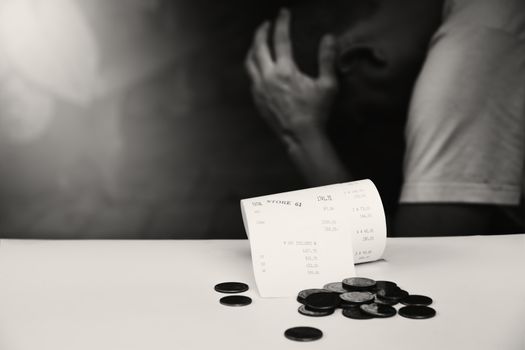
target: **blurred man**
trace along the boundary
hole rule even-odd
[[[257,32],[246,63],[253,85],[254,97],[262,114],[285,144],[291,157],[313,186],[376,176],[383,182],[388,169],[371,166],[369,173],[354,171],[362,166],[352,154],[363,153],[367,162],[377,157],[387,164],[391,154],[401,169],[401,152],[405,162],[398,191],[387,191],[387,213],[390,217],[394,235],[456,235],[518,232],[523,229],[524,212],[520,210],[525,152],[525,5],[521,0],[435,0],[427,2],[382,0],[374,3],[342,31],[323,37],[319,50],[319,73],[316,79],[302,73],[295,63],[290,35],[290,12],[282,10],[275,24],[272,48],[268,43],[270,24],[265,22]],[[382,137],[391,124],[404,128],[406,151],[397,152],[401,147],[392,150]],[[362,142],[358,147],[350,148],[351,142],[338,140],[353,137],[371,124],[376,136]],[[347,115],[330,115],[335,104]],[[392,203],[399,191],[399,205],[390,207],[388,203]],[[334,124],[336,139],[328,137]],[[399,120],[399,116],[406,104],[406,115]]]

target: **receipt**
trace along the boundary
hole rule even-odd
[[[329,282],[340,281],[345,278],[355,276],[354,264],[381,259],[386,243],[386,220],[380,196],[374,184],[369,180],[353,182],[326,186],[241,200],[241,208],[245,229],[249,237],[255,278],[259,292],[262,297],[286,297],[296,295],[301,289],[318,288]]]

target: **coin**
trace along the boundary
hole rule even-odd
[[[417,306],[411,305],[409,306],[405,306],[401,308],[400,307],[399,314],[402,316],[406,318],[417,319],[426,319],[434,317],[436,315],[436,311],[432,308],[427,306]]]
[[[371,304],[364,304],[360,306],[361,310],[375,317],[381,318],[385,318],[394,316],[397,312],[395,308],[391,306],[373,303]]]
[[[318,293],[310,294],[305,300],[305,304],[308,309],[314,311],[321,311],[338,308],[340,301],[339,294],[331,292],[332,293]]]
[[[291,340],[304,342],[313,341],[321,339],[323,335],[322,331],[316,328],[310,327],[295,327],[287,330],[284,332],[285,337]]]
[[[220,299],[220,303],[223,305],[236,307],[241,306],[246,306],[251,304],[252,303],[252,299],[246,296],[236,295],[232,295],[234,296],[227,296]]]
[[[353,277],[351,278],[347,278],[342,281],[343,287],[349,291],[372,291],[374,290],[376,286],[376,282],[374,280],[367,278]]]
[[[316,317],[321,317],[330,315],[334,313],[335,309],[329,309],[321,311],[315,311],[308,309],[305,305],[301,305],[298,309],[298,312],[303,315],[307,316]]]
[[[376,281],[376,290],[378,291],[384,289],[392,289],[398,287],[396,283],[395,282],[380,280],[378,281]]]
[[[394,306],[394,305],[398,304],[398,301],[396,300],[392,300],[382,299],[376,295],[375,298],[374,302],[378,304]]]
[[[299,292],[297,297],[297,301],[303,304],[304,304],[305,300],[309,295],[319,293],[334,293],[330,291],[325,289],[307,289]]]
[[[215,284],[215,289],[217,292],[230,294],[237,293],[241,293],[246,291],[250,288],[247,284],[238,282],[224,282],[216,285]]]
[[[323,288],[332,292],[338,293],[340,294],[345,293],[348,291],[343,287],[342,282],[333,282],[325,285]]]
[[[377,294],[378,297],[384,300],[395,302],[398,302],[404,299],[409,296],[408,292],[398,287],[391,289],[383,289],[378,291]]]
[[[371,303],[374,301],[374,294],[373,294],[369,292],[348,292],[343,294],[339,295],[340,299],[341,299],[343,304],[346,305],[360,305],[364,304]]]
[[[371,319],[375,317],[363,311],[360,307],[356,306],[353,307],[345,308],[342,312],[343,316],[353,319],[361,319],[359,320],[367,319]]]
[[[421,295],[410,295],[402,300],[401,299],[401,303],[405,305],[420,306],[427,306],[432,304],[433,300],[429,297]]]

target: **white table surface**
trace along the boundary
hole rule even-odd
[[[437,238],[397,238],[388,240],[385,260],[357,266],[358,275],[394,281],[411,292],[433,296],[437,317],[427,320],[411,320],[396,316],[390,319],[354,320],[343,317],[340,312],[324,318],[310,318],[297,313],[298,304],[293,298],[263,299],[258,296],[254,282],[248,241],[26,241],[0,240],[0,350],[151,349],[189,350],[194,349],[392,349],[525,349],[525,235],[509,236]],[[220,294],[212,289],[216,283],[230,280],[247,282],[252,288],[245,294],[253,298],[253,304],[243,308],[230,308],[219,304]],[[302,325],[318,327],[325,333],[323,339],[310,343],[297,343],[286,339],[282,334],[287,328]]]

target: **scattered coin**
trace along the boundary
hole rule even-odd
[[[408,306],[405,306],[400,309],[399,312],[400,315],[406,318],[417,319],[426,319],[434,317],[436,315],[436,311],[432,308],[427,306],[417,306],[412,305]]]
[[[312,294],[323,293],[334,293],[326,289],[307,289],[299,292],[297,297],[297,301],[303,304],[305,303],[305,299],[310,295]]]
[[[429,297],[421,295],[409,295],[409,296],[401,300],[401,303],[405,305],[420,306],[427,306],[432,304],[433,300]]]
[[[220,303],[223,305],[236,307],[249,305],[252,303],[252,299],[246,296],[236,295],[232,295],[234,296],[227,296],[220,299]]]
[[[343,309],[342,312],[343,316],[353,319],[357,319],[361,320],[366,319],[371,319],[375,317],[363,311],[360,307],[356,306],[353,307],[351,307]]]
[[[322,311],[327,310],[334,309],[338,307],[340,302],[339,294],[331,292],[332,293],[318,293],[310,294],[305,300],[305,305],[307,309],[314,311]]]
[[[329,283],[324,286],[323,288],[332,292],[339,293],[339,294],[346,293],[347,291],[343,286],[342,282],[332,282],[334,283]]]
[[[385,318],[395,316],[397,312],[395,308],[391,306],[373,303],[371,304],[364,304],[360,306],[361,310],[375,317],[381,318]]]
[[[364,304],[372,303],[373,302],[375,297],[373,293],[367,292],[346,292],[348,293],[340,294],[339,296],[341,300],[343,305],[341,306],[353,306],[357,305],[358,306]]]
[[[374,291],[376,286],[376,282],[374,280],[367,278],[355,277],[351,277],[353,278],[347,278],[342,281],[343,287],[349,291]]]
[[[402,317],[413,319],[426,319],[434,317],[436,313],[435,309],[427,306],[433,303],[432,298],[422,295],[411,295],[406,291],[397,286],[395,282],[381,280],[377,281],[367,278],[353,277],[345,279],[341,282],[334,282],[326,284],[323,289],[317,288],[301,290],[298,294],[297,299],[302,305],[298,308],[298,312],[303,315],[313,317],[321,317],[333,314],[336,308],[342,306],[342,315],[348,318],[361,320],[375,318],[386,318],[394,316],[398,313],[393,306],[399,302],[406,305],[398,310]],[[311,327],[296,327],[286,330],[284,334],[286,338],[296,341],[305,342],[314,341],[322,338],[323,334],[321,330]],[[215,285],[215,291],[222,293],[241,293],[249,290],[249,285],[239,282],[225,282]],[[220,298],[220,303],[227,306],[237,307],[251,305],[252,298],[242,295],[231,295]]]
[[[321,339],[323,335],[322,331],[316,328],[310,327],[295,327],[287,330],[284,332],[285,337],[291,340],[304,342],[313,341]]]
[[[217,292],[231,294],[241,293],[246,291],[250,288],[247,284],[238,282],[226,282],[215,285],[215,289]]]
[[[316,317],[321,317],[330,315],[334,313],[335,309],[329,309],[321,311],[317,311],[311,310],[306,307],[306,305],[302,305],[298,308],[298,312],[303,315],[307,316]]]
[[[398,302],[404,299],[409,296],[408,292],[398,287],[391,289],[383,289],[378,291],[377,294],[378,297],[384,300],[394,302]]]

